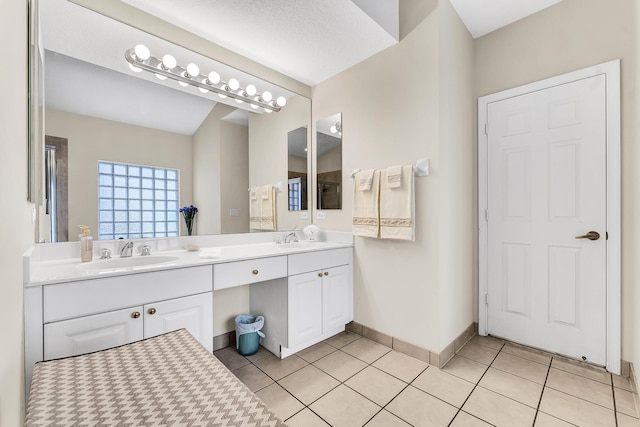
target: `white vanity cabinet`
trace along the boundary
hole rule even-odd
[[[275,354],[285,357],[323,340],[344,330],[346,324],[353,319],[353,288],[350,247],[340,249],[288,255],[288,277],[286,282],[275,281],[251,285],[251,313],[265,315],[265,321],[263,345]]]

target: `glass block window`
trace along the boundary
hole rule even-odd
[[[288,210],[292,211],[297,211],[301,210],[301,178],[292,178],[288,180],[289,204]]]
[[[179,220],[178,213],[179,189],[178,170],[128,164],[115,163],[99,161],[98,166],[99,221],[98,240],[126,238],[169,237],[179,235]]]

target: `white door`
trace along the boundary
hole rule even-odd
[[[49,360],[83,354],[111,348],[143,339],[143,327],[142,306],[68,320],[44,324],[44,359]]]
[[[144,305],[144,334],[145,338],[151,337],[185,328],[209,351],[213,352],[212,309],[212,292],[211,292]]]
[[[322,335],[322,271],[315,271],[313,272],[291,276],[288,279],[288,322],[289,326],[288,343],[289,348],[295,347]]]
[[[488,193],[487,264],[488,333],[522,343],[599,364],[606,363],[606,214],[607,210],[606,177],[606,76],[598,75],[488,104],[487,189]],[[595,240],[575,237],[588,234]]]
[[[322,287],[323,327],[323,334],[335,330],[342,330],[349,321],[351,312],[350,308],[352,304],[349,266],[342,266],[324,270],[323,271]]]

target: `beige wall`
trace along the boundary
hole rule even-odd
[[[22,426],[24,413],[23,320],[23,289],[22,254],[34,241],[35,229],[31,221],[32,204],[27,203],[27,79],[27,1],[0,0],[0,48],[8,58],[12,58],[12,77],[0,79],[0,115],[2,122],[0,129],[0,142],[4,159],[0,174],[0,178],[3,183],[2,190],[3,208],[0,212],[1,235],[5,243],[0,246],[0,269],[2,276],[0,283],[0,322],[3,326],[0,333],[1,348],[0,353],[0,426]]]
[[[222,186],[220,191],[221,203],[221,233],[240,233],[249,232],[249,199],[248,195],[249,179],[248,148],[248,127],[224,121],[221,124],[221,166]],[[236,217],[230,216],[230,209],[238,209],[240,214]]]
[[[331,172],[332,171],[340,170],[342,166],[342,146],[340,145],[335,147],[317,158],[317,173]]]
[[[99,160],[173,168],[180,170],[180,205],[192,204],[192,146],[191,137],[152,129],[55,110],[46,109],[46,135],[68,138],[69,226],[69,241],[77,240],[79,224],[85,224],[91,227],[92,234],[96,239],[98,235],[98,207],[97,164]],[[183,220],[179,223],[183,228]]]
[[[283,192],[276,194],[277,230],[285,230],[297,226],[299,229],[310,222],[310,219],[301,219],[299,211],[288,211],[287,189],[288,175],[288,132],[304,126],[308,126],[311,116],[311,101],[307,98],[296,96],[288,100],[287,105],[279,113],[265,114],[251,114],[249,118],[249,186],[257,186],[271,184],[282,183]]]
[[[631,360],[635,366],[636,376],[636,385],[640,382],[638,375],[640,370],[640,338],[637,337],[640,330],[640,290],[638,290],[637,279],[633,290],[633,296],[628,297],[634,299],[634,303],[632,308],[634,318],[632,330],[633,332],[633,356]],[[635,17],[635,29],[632,33],[635,44],[635,60],[636,76],[640,67],[640,7],[636,4]],[[634,189],[633,200],[634,206],[632,210],[637,213],[640,212],[640,185],[638,185],[638,177],[634,177],[636,179],[629,184]],[[637,142],[640,135],[640,115],[636,114],[634,135]],[[635,105],[640,107],[640,82],[636,82],[635,87]],[[633,277],[636,278],[640,277],[640,262],[633,262],[634,270]],[[636,240],[640,239],[640,227],[636,225],[630,232],[633,232],[632,237]],[[635,156],[636,164],[640,162],[640,153],[636,150]]]
[[[307,173],[308,161],[309,159],[295,156],[288,156],[288,171],[295,172]]]
[[[637,268],[637,257],[640,238],[640,224],[637,207],[639,202],[638,187],[639,175],[637,165],[640,154],[638,146],[637,90],[638,60],[637,14],[638,2],[626,0],[565,0],[556,5],[481,38],[476,41],[476,95],[481,96],[615,59],[622,58],[622,281],[622,358],[630,361],[634,356],[634,345],[638,346],[638,329],[633,326],[638,323],[635,313],[640,309],[640,302],[635,289],[640,278]],[[635,360],[640,363],[640,348],[635,353]]]

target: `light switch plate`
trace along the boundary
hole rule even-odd
[[[324,220],[325,219],[325,215],[324,211],[317,211],[316,214],[316,219],[320,220]]]
[[[302,212],[301,213],[300,218],[303,219],[308,219],[308,212],[304,211]]]
[[[239,209],[230,209],[229,214],[230,216],[234,217],[238,217],[240,214]]]

